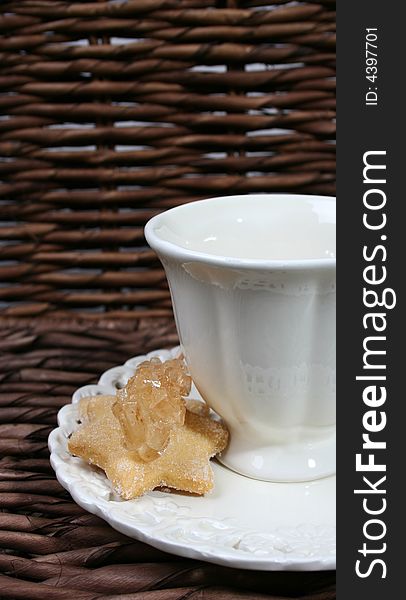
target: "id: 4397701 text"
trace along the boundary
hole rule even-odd
[[[365,75],[367,82],[367,88],[365,98],[365,102],[366,106],[378,106],[378,88],[377,84],[378,72],[378,32],[377,28],[366,28],[365,33]]]

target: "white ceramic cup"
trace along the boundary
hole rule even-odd
[[[335,199],[330,197],[295,195],[262,194],[224,197],[194,202],[168,210],[151,219],[145,229],[146,240],[158,254],[164,266],[170,287],[179,336],[192,377],[203,398],[226,422],[230,431],[230,444],[219,460],[235,471],[255,478],[273,481],[298,481],[315,479],[335,472]]]

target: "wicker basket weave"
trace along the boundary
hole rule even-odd
[[[1,2],[0,27],[0,163],[2,183],[0,187],[0,314],[8,316],[65,316],[73,311],[97,318],[107,309],[110,317],[143,315],[162,316],[171,314],[170,299],[163,272],[153,252],[147,248],[142,232],[146,220],[162,209],[203,197],[235,193],[275,191],[333,194],[335,175],[334,135],[335,15],[332,0],[319,0],[315,3],[278,0],[147,0],[107,1],[17,0]]]

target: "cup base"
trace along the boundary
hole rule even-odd
[[[336,444],[335,433],[328,438],[311,442],[307,441],[285,444],[277,444],[252,448],[252,443],[241,439],[232,438],[226,450],[217,457],[223,465],[240,474],[255,479],[273,482],[299,482],[315,480],[335,474],[336,468]]]

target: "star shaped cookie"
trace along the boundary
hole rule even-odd
[[[146,462],[141,459],[139,454],[128,447],[119,421],[111,409],[116,401],[116,396],[98,396],[84,399],[79,403],[80,426],[72,434],[69,440],[68,447],[71,453],[104,470],[115,491],[125,499],[132,499],[158,487],[162,486],[203,495],[214,487],[213,474],[209,459],[224,449],[228,441],[228,431],[222,423],[211,418],[201,403],[195,404],[193,400],[186,408],[184,423],[172,427],[166,447],[155,459]]]

